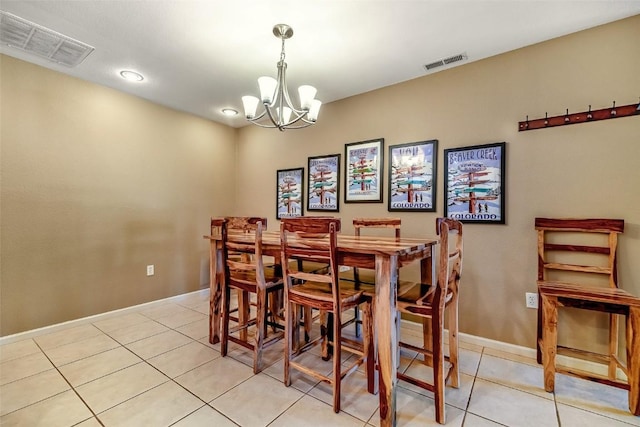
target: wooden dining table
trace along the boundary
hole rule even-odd
[[[378,358],[379,372],[375,389],[379,391],[380,407],[380,426],[396,426],[396,379],[399,353],[398,349],[397,324],[400,319],[396,308],[398,272],[398,268],[414,263],[420,263],[421,282],[432,283],[435,269],[434,252],[439,239],[433,238],[403,238],[364,236],[338,234],[337,255],[339,265],[362,268],[375,269],[375,308],[374,343]],[[203,236],[210,241],[210,326],[209,341],[213,344],[220,342],[221,286],[224,280],[223,250],[221,236]],[[280,258],[280,232],[266,231],[263,235],[263,254],[274,257],[277,263]],[[254,238],[254,234],[245,234],[249,243]]]

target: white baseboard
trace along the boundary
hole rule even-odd
[[[206,288],[200,290],[163,299],[140,304],[99,314],[77,319],[23,332],[18,333],[11,335],[0,337],[0,345],[8,344],[19,341],[55,332],[72,327],[107,319],[129,313],[138,311],[143,308],[151,308],[169,302],[177,302],[189,295],[201,293],[208,293],[210,289]]]

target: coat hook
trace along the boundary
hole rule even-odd
[[[529,126],[529,119],[527,114],[526,119],[525,128],[528,128]]]
[[[566,114],[564,119],[565,123],[568,123],[570,120],[569,116],[568,109],[566,109]]]
[[[545,112],[545,118],[544,125],[547,126],[549,122],[548,121],[548,114],[549,113]]]
[[[615,101],[613,101],[613,105],[612,109],[610,113],[613,117],[614,116],[617,114],[615,108]]]
[[[589,110],[587,115],[587,119],[590,120],[594,117],[593,116],[591,112],[591,105],[589,105]]]

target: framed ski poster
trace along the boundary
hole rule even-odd
[[[304,180],[304,168],[277,170],[277,198],[276,209],[277,207],[276,218],[278,219],[294,217],[298,217],[303,215],[303,204],[304,196],[303,192]]]
[[[366,202],[382,202],[382,191],[383,157],[384,139],[380,138],[374,140],[345,144],[345,203]]]
[[[339,192],[340,174],[340,154],[333,154],[324,156],[308,157],[308,164],[307,206],[307,211],[339,211],[339,204],[340,196]]]
[[[464,147],[444,150],[445,184],[445,205],[444,216],[468,223],[482,223],[505,224],[505,156],[506,142]]]
[[[389,151],[389,178],[388,211],[417,211],[436,212],[436,178],[437,140],[426,141],[390,146]]]

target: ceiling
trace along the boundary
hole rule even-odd
[[[258,95],[256,78],[263,75],[275,76],[281,45],[272,33],[273,24],[286,23],[294,29],[294,36],[286,42],[287,77],[292,97],[297,100],[297,86],[309,83],[318,89],[317,98],[326,103],[405,81],[640,13],[639,0],[447,0],[225,0],[194,1],[186,0],[111,1],[107,0],[61,1],[1,0],[0,9],[90,45],[96,49],[80,64],[71,68],[51,62],[2,44],[0,52],[73,76],[138,96],[160,104],[234,127],[245,126],[240,97],[247,94]],[[468,60],[427,72],[423,65],[465,52]],[[123,68],[144,74],[145,80],[137,83],[125,81],[118,75]],[[225,106],[241,111],[238,116],[229,119],[220,112]]]

